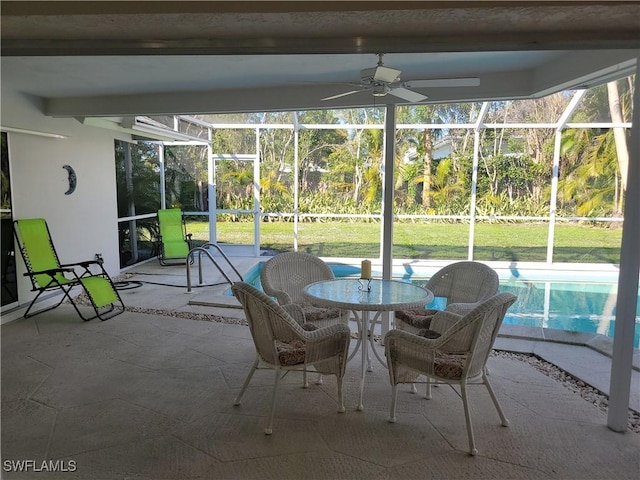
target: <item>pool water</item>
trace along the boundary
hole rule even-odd
[[[507,291],[518,295],[518,299],[505,316],[504,323],[508,324],[548,328],[587,333],[596,333],[613,337],[615,326],[615,315],[617,296],[617,285],[609,283],[567,282],[530,282],[514,281],[501,283],[499,291]],[[634,348],[640,348],[640,317],[636,317],[636,325],[634,337]],[[640,302],[637,303],[636,312],[640,307]]]
[[[510,292],[518,296],[517,301],[512,305],[504,319],[505,324],[533,327],[539,327],[587,333],[596,333],[613,337],[615,325],[615,313],[617,294],[617,283],[546,281],[528,281],[512,278],[500,280],[499,291]],[[337,277],[359,276],[360,271],[359,267],[340,264],[329,264]],[[247,274],[245,280],[261,290],[260,271],[262,265],[260,264]],[[636,317],[636,325],[634,337],[634,348],[640,348],[640,317]],[[414,279],[414,283],[421,285],[426,283],[426,279]],[[439,299],[435,299],[431,307],[440,308]],[[640,311],[640,297],[639,297],[636,311]]]

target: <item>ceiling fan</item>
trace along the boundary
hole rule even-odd
[[[372,91],[373,97],[382,97],[390,94],[408,101],[412,103],[419,102],[428,98],[427,96],[415,91],[410,88],[441,87],[467,87],[478,86],[480,83],[480,79],[476,77],[429,79],[419,79],[403,81],[400,80],[400,70],[395,69],[384,66],[382,59],[383,54],[378,54],[378,64],[374,67],[361,70],[360,75],[360,83],[345,83],[357,88],[352,90],[328,97],[322,98],[321,101],[331,100],[364,91]]]

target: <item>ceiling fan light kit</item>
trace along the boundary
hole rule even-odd
[[[367,81],[378,82],[391,83],[399,80],[399,78],[401,71],[396,69],[389,68],[381,65],[381,60],[377,67],[360,70],[361,78],[363,82]]]
[[[372,93],[374,97],[383,97],[387,95],[387,90],[383,84],[374,84]]]

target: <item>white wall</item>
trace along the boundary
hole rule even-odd
[[[63,264],[93,259],[96,253],[101,253],[105,261],[105,268],[112,277],[120,273],[117,229],[117,216],[114,138],[130,140],[129,136],[111,131],[83,125],[75,119],[59,119],[46,117],[42,114],[38,100],[3,87],[0,117],[2,126],[68,135],[67,139],[57,139],[27,134],[7,132],[10,163],[11,167],[12,205],[14,219],[40,217],[47,220],[57,252]],[[18,261],[18,284],[20,304],[24,304],[33,297],[29,280],[23,276],[24,266],[20,257]],[[70,195],[64,195],[69,186],[67,172],[62,165],[71,165],[77,174],[77,189]]]

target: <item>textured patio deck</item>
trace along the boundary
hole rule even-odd
[[[517,359],[492,357],[489,364],[492,382],[512,427],[502,428],[485,389],[475,386],[470,393],[479,456],[469,457],[461,401],[450,387],[437,388],[431,401],[402,388],[398,402],[398,423],[387,423],[391,392],[385,368],[374,361],[374,371],[367,376],[364,412],[356,411],[358,388],[358,362],[349,363],[345,384],[346,414],[336,413],[334,378],[327,377],[324,384],[301,389],[301,377],[290,373],[281,384],[273,436],[265,436],[262,431],[268,410],[272,372],[257,372],[240,408],[232,403],[253,360],[254,350],[247,326],[129,311],[106,322],[82,322],[68,304],[32,319],[19,319],[2,326],[2,478],[159,479],[303,479],[481,478],[520,479],[637,479],[640,468],[640,435],[632,432],[617,434],[606,427],[606,413],[556,381]],[[242,318],[242,310],[205,307],[187,304],[194,295],[174,287],[146,284],[122,292],[126,305],[162,310],[175,315],[206,313]],[[32,460],[39,468],[45,460],[55,461],[60,469],[74,465],[74,472],[14,472],[7,468],[7,460]]]

